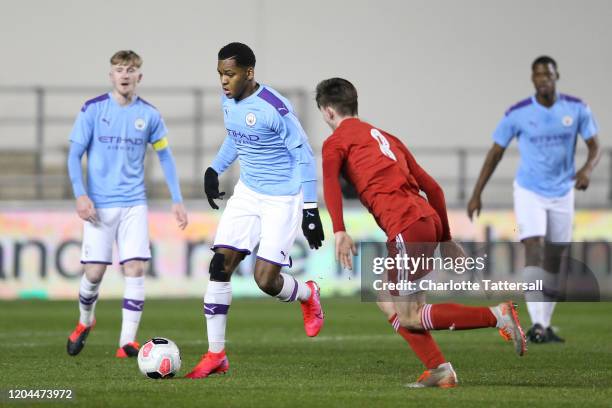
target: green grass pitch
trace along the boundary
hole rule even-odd
[[[71,402],[41,402],[35,406],[200,407],[360,407],[447,406],[451,407],[496,406],[521,407],[612,406],[612,303],[580,303],[558,304],[554,320],[567,344],[531,345],[525,357],[519,358],[493,329],[433,333],[457,372],[461,386],[454,389],[407,389],[402,385],[415,379],[424,369],[406,344],[393,330],[373,303],[361,303],[357,298],[323,299],[326,315],[325,327],[317,339],[309,339],[304,334],[299,306],[270,300],[235,299],[231,307],[228,328],[230,370],[227,375],[201,380],[176,379],[156,381],[141,376],[135,359],[118,360],[114,357],[120,328],[120,301],[100,301],[97,306],[97,325],[90,335],[86,347],[78,357],[69,357],[65,350],[66,339],[76,322],[78,310],[76,302],[32,301],[0,302],[0,375],[1,405],[31,406],[32,400],[12,404],[6,397],[8,389],[73,389],[75,400]],[[139,335],[141,341],[154,336],[168,337],[178,343],[182,356],[181,377],[192,368],[207,347],[201,300],[147,300]],[[521,304],[521,318],[527,327],[526,309]]]

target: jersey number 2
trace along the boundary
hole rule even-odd
[[[391,151],[389,142],[379,130],[375,129],[371,129],[370,133],[373,138],[378,142],[380,149],[383,154],[388,157],[394,161],[397,161],[396,157],[392,151]]]

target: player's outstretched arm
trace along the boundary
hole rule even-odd
[[[505,148],[494,142],[493,145],[488,152],[484,162],[472,194],[467,206],[467,214],[471,221],[474,214],[479,215],[482,207],[481,198],[482,191],[502,158],[505,151]]]
[[[167,185],[173,201],[172,212],[180,229],[184,229],[188,223],[188,217],[183,202],[174,159],[166,137],[163,137],[152,145],[157,154],[166,180]]]
[[[85,221],[86,221],[96,224],[98,221],[98,217],[93,203],[88,196],[84,187],[82,178],[81,159],[87,147],[79,143],[71,142],[71,143],[68,155],[68,171],[72,186],[74,195],[76,199],[76,208],[78,216]]]
[[[588,150],[588,154],[586,162],[581,169],[576,172],[575,179],[575,188],[579,190],[586,190],[590,183],[590,178],[593,170],[601,158],[601,147],[597,135],[585,140]]]

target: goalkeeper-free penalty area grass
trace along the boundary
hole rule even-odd
[[[1,405],[31,406],[35,400],[17,401],[6,398],[10,389],[72,389],[73,400],[42,401],[40,406],[195,407],[358,407],[449,406],[453,407],[494,406],[505,407],[612,406],[612,303],[558,303],[553,321],[566,344],[529,345],[528,353],[521,358],[515,355],[511,344],[505,343],[494,328],[465,331],[437,331],[434,335],[447,359],[455,368],[461,385],[453,389],[408,389],[403,385],[416,380],[424,369],[404,340],[396,334],[374,303],[363,303],[357,298],[324,299],[325,326],[317,338],[307,338],[304,332],[299,304],[286,304],[270,299],[234,299],[230,309],[226,347],[230,364],[229,374],[200,380],[181,378],[197,363],[207,346],[202,300],[147,300],[138,336],[140,342],[155,336],[167,337],[176,342],[181,351],[182,367],[176,379],[151,381],[139,372],[136,359],[114,358],[121,325],[121,301],[99,300],[96,309],[97,325],[92,331],[82,352],[74,358],[66,354],[66,340],[79,318],[77,301],[0,301],[0,377]],[[525,330],[530,326],[523,301],[519,303],[521,321]]]

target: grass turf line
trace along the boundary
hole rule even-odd
[[[494,329],[433,333],[447,359],[451,361],[458,374],[460,387],[448,390],[432,389],[410,390],[401,385],[414,380],[424,370],[405,342],[396,334],[373,303],[361,303],[357,298],[344,299],[324,299],[326,322],[321,334],[315,339],[307,338],[303,330],[299,304],[282,304],[271,299],[261,300],[235,299],[229,313],[227,350],[230,361],[230,374],[202,380],[175,379],[155,382],[139,374],[135,358],[123,360],[114,358],[121,324],[121,301],[100,301],[96,309],[97,325],[90,335],[85,348],[78,357],[69,357],[65,350],[66,338],[76,323],[78,312],[77,302],[17,301],[0,303],[0,389],[5,396],[7,389],[75,389],[75,399],[69,406],[198,406],[246,407],[277,406],[307,407],[414,406],[418,405],[463,407],[480,406],[609,406],[612,399],[612,308],[610,303],[558,303],[553,322],[567,340],[566,344],[530,345],[527,355],[521,359],[514,354],[512,346],[503,342]],[[181,376],[187,373],[206,350],[206,335],[201,300],[147,300],[138,339],[142,341],[154,336],[169,337],[180,347],[182,359]],[[529,320],[522,303],[521,320],[527,330]],[[67,405],[65,401],[43,403],[44,407]]]

